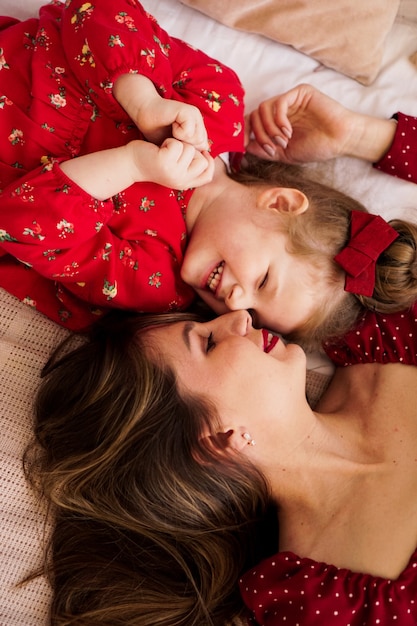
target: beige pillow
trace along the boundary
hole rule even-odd
[[[372,83],[380,69],[385,40],[396,17],[400,0],[180,0],[185,4],[202,12],[228,26],[245,31],[258,33],[284,44],[288,44],[300,51],[314,58],[324,65],[349,76],[366,85]]]

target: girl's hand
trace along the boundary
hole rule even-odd
[[[367,155],[366,150],[369,146],[369,123],[379,124],[388,122],[350,111],[310,85],[302,84],[281,95],[276,96],[264,102],[248,116],[247,139],[247,151],[262,157],[292,163],[302,163],[310,161],[321,161],[344,155],[357,156],[371,160],[389,147],[384,139],[379,140],[376,132],[374,139],[374,152]]]
[[[200,151],[209,149],[207,133],[202,116],[197,107],[181,102],[164,98],[160,96],[151,80],[144,76],[137,74],[125,74],[118,77],[113,88],[113,93],[115,97],[141,131],[147,140],[159,145],[166,139],[172,137],[190,144]]]
[[[181,190],[204,185],[212,180],[214,173],[214,160],[207,151],[200,152],[190,145],[172,138],[164,141],[160,147],[147,141],[141,140],[132,141],[126,145],[83,155],[60,163],[60,167],[64,174],[90,195],[100,200],[106,200],[137,182],[155,182],[167,187]]]
[[[159,144],[165,139],[171,137],[191,145],[196,149],[201,151],[209,149],[208,138],[202,115],[198,108],[192,105],[172,100],[160,98],[156,98],[151,105],[146,108],[146,110],[141,109],[140,120],[138,125],[145,136],[150,141]]]
[[[200,152],[189,143],[185,143],[173,138],[169,138],[164,141],[160,147],[148,142],[138,141],[130,142],[126,147],[130,152],[132,161],[134,182],[151,181],[170,188],[182,190],[201,186],[211,181],[214,174],[214,160],[207,151]]]

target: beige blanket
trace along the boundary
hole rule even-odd
[[[53,347],[65,336],[67,332],[4,291],[0,290],[0,415],[1,422],[0,469],[0,626],[40,626],[46,622],[50,596],[49,587],[45,579],[39,578],[23,586],[18,585],[29,573],[39,567],[42,559],[42,548],[45,529],[45,514],[25,480],[22,469],[22,453],[31,437],[32,404],[34,393],[38,384],[40,371]]]
[[[32,403],[39,380],[40,371],[54,347],[67,335],[65,331],[0,288],[0,418],[1,422],[0,471],[0,626],[40,626],[47,622],[50,589],[46,580],[40,577],[22,586],[18,584],[31,572],[40,567],[45,539],[45,512],[26,483],[22,468],[22,453],[31,437]],[[322,385],[328,378],[312,373],[309,377],[309,393],[313,399],[321,393]]]

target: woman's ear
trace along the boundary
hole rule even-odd
[[[225,429],[225,431],[216,433],[216,435],[210,437],[211,441],[218,447],[222,449],[232,448],[237,451],[240,451],[248,445],[254,446],[255,442],[249,433],[243,429],[236,430],[229,428],[231,429]]]
[[[275,187],[269,187],[260,191],[257,198],[257,207],[263,209],[268,209],[276,211],[279,213],[291,213],[297,215],[304,213],[309,208],[309,203],[305,194],[301,191],[295,188]]]

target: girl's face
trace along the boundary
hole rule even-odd
[[[236,194],[224,200],[214,201],[205,211],[201,211],[189,231],[190,236],[181,272],[182,279],[193,287],[204,301],[217,313],[223,313],[229,310],[250,309],[256,326],[268,328],[285,335],[300,327],[320,306],[323,294],[323,285],[318,284],[318,279],[307,259],[287,252],[288,237],[277,228],[280,218],[279,210],[260,207],[252,190],[242,186],[241,197]]]
[[[269,433],[280,412],[290,415],[291,430],[299,407],[305,404],[306,357],[299,345],[285,343],[267,331],[253,329],[250,314],[245,311],[238,311],[218,317],[208,323],[182,322],[147,330],[146,341],[152,352],[175,370],[180,387],[194,394],[204,395],[216,406],[224,429],[244,427],[257,433]]]

